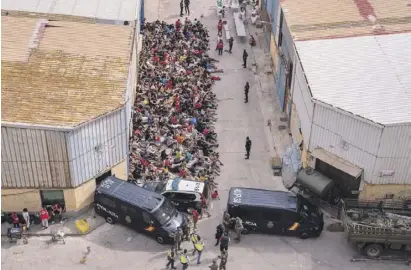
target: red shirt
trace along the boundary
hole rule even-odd
[[[174,115],[171,119],[172,124],[177,124],[177,119]]]
[[[11,215],[12,221],[15,225],[16,224],[19,223],[19,219],[16,213],[14,213]]]
[[[199,218],[199,214],[197,210],[193,209],[192,212],[193,218],[193,222],[197,222]]]
[[[222,23],[218,23],[218,30],[222,30],[223,24]]]
[[[47,211],[44,209],[43,208],[40,212],[40,218],[41,220],[45,220],[49,218],[49,216],[48,211]]]

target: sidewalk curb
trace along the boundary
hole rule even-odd
[[[79,237],[87,235],[91,233],[106,223],[105,221],[103,222],[102,222],[95,227],[84,233],[65,233],[65,236],[72,237]],[[52,236],[55,234],[51,233],[26,233],[26,236],[31,237]],[[7,234],[2,233],[1,236],[2,237],[7,237]]]

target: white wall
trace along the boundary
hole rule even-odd
[[[322,148],[346,160],[359,167],[364,169],[364,180],[369,183],[373,178],[373,170],[377,157],[379,144],[383,128],[377,125],[362,121],[355,117],[328,107],[322,105],[316,102],[314,112],[313,122],[309,147],[309,151],[313,151],[317,147]]]
[[[378,184],[411,184],[411,124],[404,124],[406,125],[389,126],[385,127],[382,134],[380,145],[378,151],[378,157],[373,171],[374,179],[369,183]],[[381,170],[394,170],[394,176],[380,176]]]
[[[313,103],[311,99],[311,95],[300,63],[296,56],[295,65],[295,73],[293,81],[292,98],[295,105],[295,109],[298,114],[298,119],[300,119],[300,125],[305,144],[308,144],[311,132],[311,124],[313,117],[313,113],[314,107]]]
[[[125,106],[123,108],[97,119],[82,126],[67,134],[67,145],[70,168],[71,181],[73,186],[78,186],[102,172],[108,168],[113,166],[127,158],[128,142],[126,114]]]

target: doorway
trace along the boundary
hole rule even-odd
[[[110,170],[106,172],[96,178],[96,186],[99,186],[103,180],[104,180],[108,177],[112,176],[112,174],[111,170]]]

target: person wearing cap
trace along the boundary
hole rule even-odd
[[[188,268],[188,258],[187,249],[184,249],[183,253],[180,256],[180,262],[183,266],[182,270],[183,269],[184,270]]]
[[[171,269],[178,269],[174,266],[175,260],[175,251],[174,247],[171,247],[168,251],[167,255],[168,263],[166,265],[167,270],[169,267],[170,265],[171,267]]]
[[[201,241],[201,237],[199,236],[198,235],[198,240],[195,245],[195,250],[197,251],[198,255],[197,260],[197,264],[200,264],[201,263],[200,259],[201,261],[201,256],[204,249],[204,243],[205,242]]]

